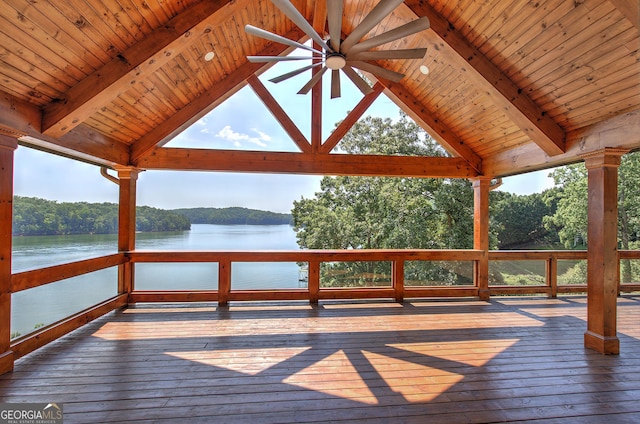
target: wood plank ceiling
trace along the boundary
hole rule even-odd
[[[246,55],[278,55],[288,53],[285,46],[246,34],[243,28],[247,23],[302,42],[307,37],[268,0],[203,1],[119,0],[3,0],[0,9],[0,134],[18,138],[21,143],[107,165],[133,165],[148,169],[220,169],[221,160],[228,169],[285,172],[457,176],[502,176],[579,160],[582,153],[604,147],[640,148],[640,6],[636,0],[481,0],[407,0],[371,31],[367,38],[426,15],[432,28],[380,47],[380,49],[427,47],[425,59],[378,61],[380,66],[406,75],[398,84],[378,78],[379,90],[393,100],[457,158],[448,161],[428,159],[394,163],[374,158],[338,161],[318,147],[301,145],[301,154],[290,156],[268,155],[274,165],[259,164],[261,156],[246,152],[208,152],[160,148],[250,81],[258,92],[264,88],[254,75],[262,73],[264,65],[247,62]],[[348,35],[378,2],[370,0],[344,0],[342,31]],[[293,0],[293,4],[316,29],[324,30],[325,2]],[[208,51],[216,52],[212,61],[202,60]],[[430,67],[428,76],[419,71],[421,64]],[[271,99],[272,111],[279,106]]]

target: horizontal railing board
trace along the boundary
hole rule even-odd
[[[44,268],[16,273],[12,275],[12,292],[17,292],[62,280],[97,271],[119,265],[124,263],[128,260],[123,252],[110,255],[104,256],[57,265]]]
[[[14,353],[16,359],[21,357],[51,342],[116,309],[123,307],[127,305],[127,294],[121,294],[84,310],[48,326],[39,329],[35,332],[13,341],[10,348]]]
[[[383,261],[406,260],[443,261],[466,261],[479,260],[484,257],[484,252],[480,250],[465,249],[457,250],[418,250],[376,249],[369,249],[365,250],[311,250],[289,251],[134,251],[126,254],[133,263],[144,262],[216,262],[226,260],[234,262],[302,262],[313,260],[324,262],[347,261]]]

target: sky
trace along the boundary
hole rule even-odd
[[[139,175],[137,189],[137,204],[167,209],[199,207],[242,207],[286,213],[291,211],[294,201],[313,197],[320,189],[320,176],[210,172],[145,171]],[[166,145],[168,147],[182,147],[282,151],[299,151],[295,145],[248,85]],[[20,146],[15,153],[15,195],[36,197],[63,202],[118,202],[118,187],[100,175],[99,167]],[[310,95],[295,94],[310,77],[308,72],[277,84],[267,80],[304,64],[278,63],[260,77],[262,81],[308,139],[310,139]],[[342,77],[342,98],[329,100],[329,73],[325,73],[323,88],[323,139],[327,136],[336,123],[345,117],[361,98],[361,94],[347,78]],[[519,194],[529,194],[542,191],[553,186],[548,170],[503,179],[501,190]],[[382,94],[364,115],[394,119],[399,119],[399,108]]]

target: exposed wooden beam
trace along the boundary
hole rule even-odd
[[[640,29],[640,2],[636,0],[609,0],[639,31]]]
[[[320,152],[323,153],[330,153],[333,149],[360,118],[377,98],[384,88],[383,84],[376,83],[372,92],[364,96],[351,112],[340,123],[322,145]]]
[[[254,73],[247,80],[249,84],[253,89],[257,96],[261,99],[264,104],[302,152],[311,152],[311,145],[304,135],[295,124],[293,121],[262,83]]]
[[[282,152],[266,152],[173,148],[159,148],[140,159],[137,166],[143,169],[172,170],[251,172],[294,174],[326,175],[379,176],[454,178],[467,178],[477,176],[477,172],[469,166],[465,160],[460,158],[432,157],[334,154],[313,154]]]
[[[129,146],[98,133],[85,125],[81,125],[59,138],[50,137],[41,133],[42,112],[38,107],[16,99],[6,93],[0,93],[0,132],[18,139],[20,144],[68,157],[102,165],[123,164],[129,164]]]
[[[558,155],[565,152],[565,131],[549,117],[500,70],[476,48],[469,43],[457,30],[432,7],[426,1],[416,0],[408,0],[404,3],[418,16],[427,16],[431,23],[431,29],[446,43],[474,70],[467,73],[467,78],[472,82],[485,89],[493,100],[516,125],[524,132],[549,156]]]
[[[526,145],[513,149],[497,153],[483,161],[483,168],[484,174],[499,177],[540,170],[576,162],[582,160],[582,155],[609,147],[636,150],[640,149],[640,109],[616,117],[590,127],[567,133],[567,152],[561,155],[548,156],[534,146]]]
[[[45,107],[43,118],[43,134],[54,137],[61,137],[83,122],[101,107],[109,102],[137,80],[142,80],[179,54],[192,40],[198,34],[202,33],[216,13],[232,1],[208,0],[196,4],[173,18],[144,39],[131,47],[69,89],[63,97]]]
[[[15,98],[8,93],[0,92],[0,132],[6,135],[16,138],[27,135],[39,134],[41,129],[42,113],[38,107]]]
[[[192,125],[242,88],[249,77],[267,68],[268,64],[245,62],[223,80],[217,83],[209,90],[178,111],[160,125],[148,132],[131,146],[131,162],[134,163],[154,148],[164,145],[187,128]],[[274,43],[259,53],[257,55],[272,56],[279,55],[287,51],[287,46],[280,44]],[[300,31],[296,29],[284,35],[285,37],[296,40],[300,39],[305,35]]]
[[[446,150],[451,154],[465,159],[474,169],[480,173],[482,172],[482,159],[444,124],[436,118],[410,93],[400,84],[388,82],[383,82],[386,86],[385,94],[410,116],[442,146]]]

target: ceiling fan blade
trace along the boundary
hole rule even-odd
[[[359,52],[367,50],[413,34],[428,29],[430,26],[430,20],[426,17],[422,17],[394,29],[375,36],[355,45],[350,49],[349,53],[353,54]]]
[[[289,39],[262,29],[255,27],[251,25],[245,25],[245,31],[249,34],[275,42],[287,45],[293,47],[304,49],[316,53],[323,54],[323,52],[306,45]]]
[[[340,52],[340,45],[342,25],[343,6],[344,8],[343,0],[327,0],[327,6],[328,12],[327,19],[329,28],[330,42],[332,48],[334,52]]]
[[[351,66],[359,69],[363,71],[369,72],[377,76],[384,78],[393,82],[399,82],[405,75],[397,72],[386,69],[376,65],[361,61],[350,61],[346,62]]]
[[[342,44],[342,50],[344,53],[348,53],[350,49],[374,27],[388,15],[398,6],[404,1],[402,0],[381,0],[370,12],[354,29],[348,37],[346,38]]]
[[[274,83],[278,83],[295,76],[306,71],[315,67],[323,64],[322,62],[319,62],[312,64],[295,70],[270,79],[269,81]]]
[[[350,66],[346,66],[341,69],[345,74],[364,95],[370,94],[373,90],[365,80],[356,72]]]
[[[298,94],[307,94],[321,79],[323,75],[326,71],[328,69],[327,67],[323,67],[320,71],[315,74],[298,92]]]
[[[248,61],[253,63],[274,62],[287,61],[304,60],[308,60],[313,58],[310,56],[247,56]]]
[[[417,48],[413,49],[384,50],[376,51],[367,51],[349,55],[349,60],[356,60],[360,61],[369,60],[402,59],[420,59],[424,57],[427,51],[427,48]]]
[[[321,46],[324,50],[331,50],[315,30],[293,5],[289,0],[270,0],[277,7],[307,35]]]
[[[340,74],[339,70],[335,69],[337,70],[332,70],[331,83],[331,98],[339,98],[341,95],[340,78]]]

